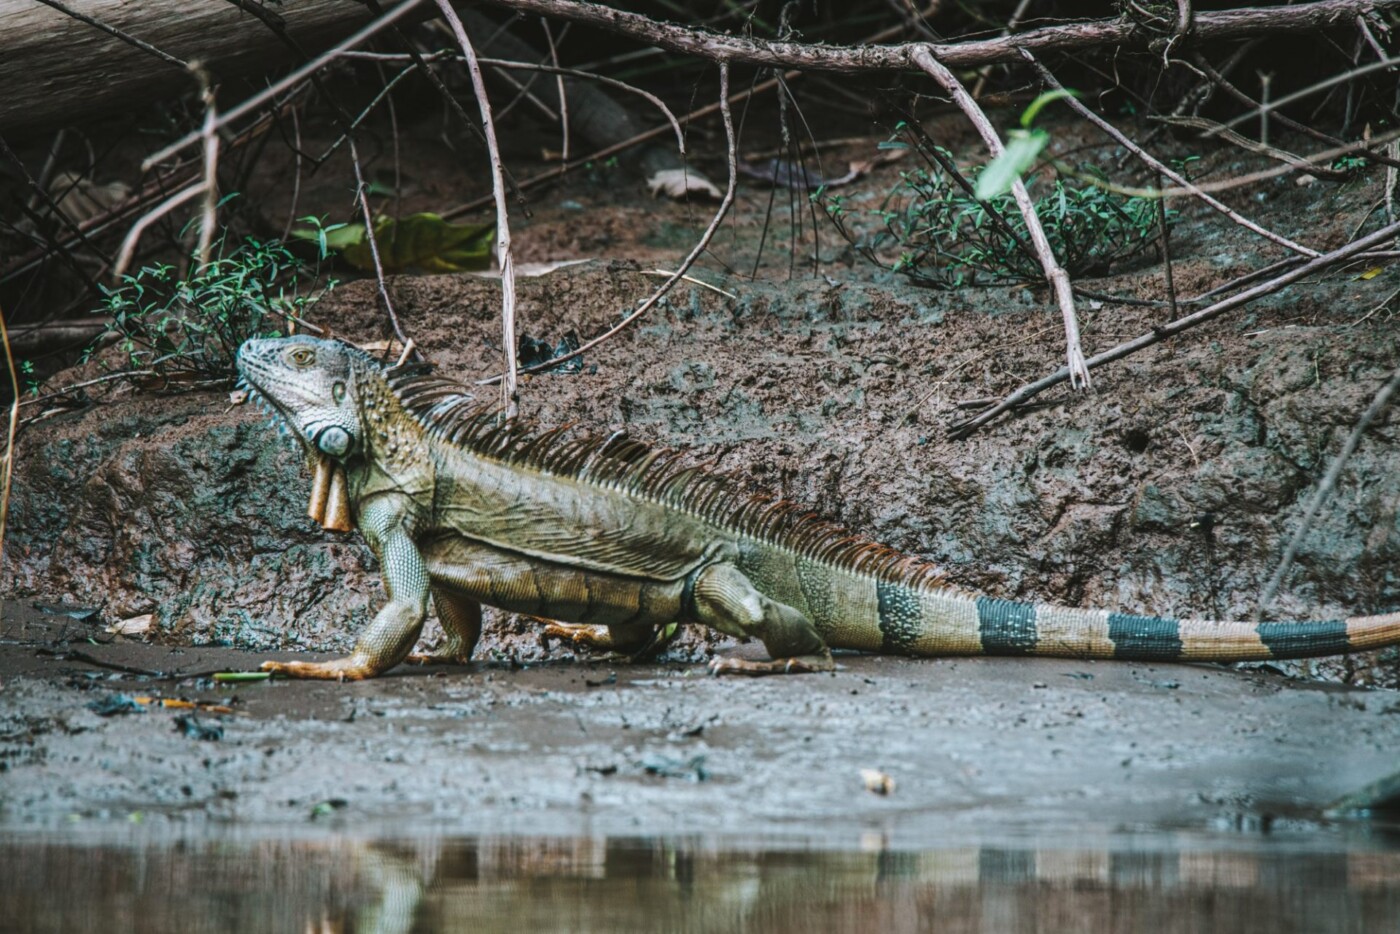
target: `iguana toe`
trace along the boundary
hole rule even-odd
[[[836,671],[836,665],[830,654],[821,654],[774,659],[766,661],[751,660],[739,658],[718,656],[711,659],[708,665],[709,672],[715,676],[728,674],[754,676],[827,672]]]
[[[261,670],[289,678],[347,681],[355,681],[373,677],[379,673],[377,669],[352,657],[317,663],[296,661],[288,662],[266,661],[260,666]]]

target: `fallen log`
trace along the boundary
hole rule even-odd
[[[289,0],[266,9],[261,20],[229,0],[75,0],[50,5],[53,0],[0,3],[0,36],[4,36],[0,73],[0,134],[15,139],[96,116],[110,116],[139,108],[149,101],[198,87],[184,64],[198,59],[218,83],[261,74],[297,58],[286,42],[264,21],[269,15],[282,23],[287,36],[312,54],[347,36],[375,17],[366,6],[344,0]]]

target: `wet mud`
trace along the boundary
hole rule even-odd
[[[873,832],[899,846],[1149,833],[1178,829],[1256,836],[1350,826],[1325,814],[1329,803],[1394,771],[1400,736],[1400,692],[1299,684],[1275,675],[1199,666],[1009,659],[907,659],[842,654],[836,674],[749,679],[708,677],[701,665],[548,663],[400,669],[376,680],[352,684],[276,681],[231,685],[210,681],[212,671],[252,668],[267,655],[223,647],[167,647],[108,639],[84,623],[31,617],[6,620],[0,663],[5,702],[0,730],[0,824],[21,828],[224,823],[285,827],[330,820],[368,831],[545,834],[763,833],[849,839]],[[182,700],[200,705],[111,711],[113,696]],[[891,794],[868,791],[861,770],[881,771],[893,781]]]

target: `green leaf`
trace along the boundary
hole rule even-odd
[[[375,219],[375,235],[384,272],[401,272],[413,267],[432,272],[456,272],[489,268],[495,235],[495,224],[453,225],[434,213],[419,213],[396,220],[382,216]],[[339,253],[344,260],[357,269],[368,271],[374,268],[373,254],[364,224],[342,224],[292,231],[296,238],[314,241]]]
[[[974,196],[983,201],[1005,194],[1019,177],[1034,164],[1035,160],[1050,140],[1049,134],[1042,130],[1013,130],[1008,133],[1008,141],[1004,152],[990,163],[977,177]]]
[[[213,680],[217,683],[230,683],[251,682],[268,680],[271,676],[270,672],[254,671],[226,671],[213,674]]]
[[[1072,97],[1076,98],[1080,96],[1079,92],[1067,89],[1059,89],[1045,92],[1038,96],[1023,112],[1020,121],[1022,127],[1029,129],[1036,116],[1047,105],[1057,100]]]

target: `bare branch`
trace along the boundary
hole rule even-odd
[[[658,289],[620,322],[602,334],[586,342],[571,352],[521,370],[522,373],[532,373],[553,368],[590,350],[620,332],[646,313],[682,279],[696,260],[708,247],[734,200],[737,184],[737,144],[730,107],[729,86],[729,72],[727,63],[720,62],[720,95],[718,105],[726,133],[727,147],[728,182],[725,194],[714,217],[696,245],[679,266]],[[477,381],[479,385],[491,384],[501,380],[501,375]]]
[[[927,47],[933,56],[949,68],[964,68],[1017,60],[1021,49],[1039,53],[1107,45],[1146,46],[1162,36],[1127,19],[1073,22],[991,39],[936,44],[908,43],[884,46],[841,46],[750,39],[659,22],[641,15],[582,0],[486,0],[496,6],[590,25],[670,50],[714,60],[772,68],[794,68],[855,73],[911,69],[914,50]],[[1191,34],[1197,41],[1231,38],[1267,31],[1318,29],[1356,15],[1399,7],[1400,0],[1321,0],[1311,3],[1194,13]]]
[[[360,207],[365,227],[367,241],[369,245],[376,275],[378,290],[395,335],[403,347],[407,347],[412,343],[404,334],[388,291],[375,230],[375,220],[368,204],[366,186],[353,133],[347,135],[352,164],[356,179],[356,199]]]
[[[1400,223],[1392,223],[1374,233],[1314,259],[1276,277],[1206,308],[1163,325],[1086,360],[1088,368],[1094,368],[1127,356],[1283,288],[1307,276],[1357,256],[1400,233]],[[953,427],[952,438],[963,438],[1000,415],[1042,392],[1069,379],[1069,369],[1061,368],[1057,372],[1024,386],[1002,399],[997,405],[978,415]]]
[[[74,19],[87,24],[110,34],[140,50],[144,51],[165,62],[183,70],[189,68],[187,63],[142,40],[99,20],[76,11],[55,0],[37,0],[40,2]]]
[[[1319,255],[1317,251],[1268,230],[1241,215],[1154,157],[1101,117],[1074,96],[1069,96],[1063,99],[1074,110],[1132,153],[1141,161],[1156,172],[1170,179],[1192,196],[1196,197],[1237,224],[1298,254],[1313,257]],[[1022,57],[1035,67],[1043,80],[1053,89],[1064,90],[1062,86],[1052,73],[1029,52],[1023,50]]]
[[[492,180],[497,219],[497,252],[501,270],[502,292],[502,346],[504,357],[504,376],[502,384],[502,407],[507,418],[514,418],[518,409],[517,378],[517,346],[515,326],[515,277],[503,167],[490,104],[476,54],[462,23],[448,0],[435,0],[444,19],[451,27],[465,57],[478,103],[492,169]]]
[[[282,92],[299,84],[335,58],[344,50],[352,48],[398,20],[421,4],[424,0],[405,0],[401,4],[370,23],[343,41],[257,94],[221,115],[212,129],[216,131],[229,123],[256,109]],[[204,130],[189,133],[144,160],[142,164],[142,172],[149,171],[159,163],[202,139]]]
[[[203,187],[204,202],[202,207],[201,226],[196,253],[200,267],[206,266],[209,262],[217,220],[218,190],[217,170],[220,140],[214,129],[217,118],[214,90],[210,82],[210,76],[200,63],[192,62],[190,68],[200,85],[201,97],[205,110],[202,133],[204,182]]]
[[[1318,511],[1330,496],[1348,460],[1355,450],[1368,426],[1383,411],[1400,388],[1400,369],[1398,367],[1378,392],[1361,416],[1309,501],[1299,525],[1291,539],[1279,564],[1260,598],[1257,610],[1261,614],[1272,601],[1297,555],[1298,551],[1311,528]]]
[[[1082,350],[1071,282],[1067,272],[1059,265],[1035,210],[1034,204],[1023,181],[1018,176],[1012,186],[1012,192],[1025,222],[1034,252],[1052,289],[1062,313],[1066,338],[1067,364],[1072,388],[1088,389],[1091,384]],[[971,121],[994,158],[1003,155],[1004,147],[997,133],[980,107],[949,69],[936,60],[926,46],[912,52],[913,61],[934,78],[952,97],[954,102]]]
[[[1400,63],[1400,55],[1352,69],[1324,80],[1272,101],[1263,102],[1257,107],[1247,111],[1222,124],[1222,128],[1230,128],[1257,116],[1264,116],[1272,111],[1317,92],[1366,74],[1395,66]],[[1210,137],[1219,130],[1203,133],[1203,137]]]

